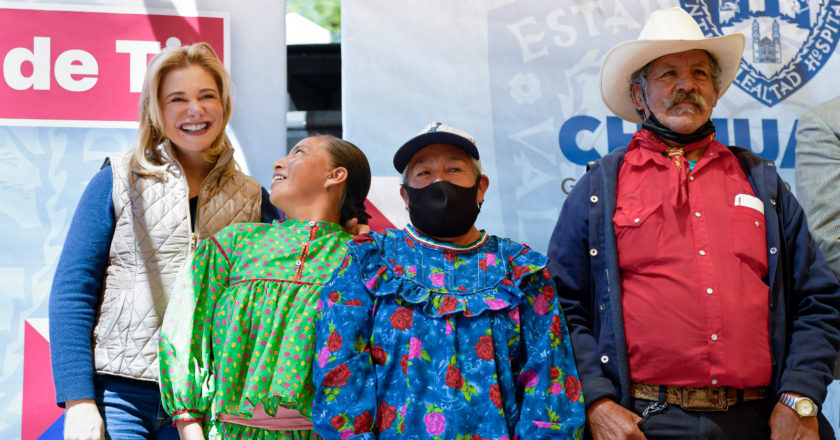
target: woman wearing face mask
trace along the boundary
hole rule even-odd
[[[125,439],[178,438],[167,414],[162,410],[158,381],[157,342],[162,318],[177,272],[198,242],[232,223],[275,220],[279,215],[258,183],[237,170],[232,147],[224,129],[232,114],[230,78],[212,48],[204,42],[185,47],[165,49],[150,61],[140,99],[139,126],[136,145],[127,155],[111,157],[88,185],[78,205],[59,262],[52,287],[49,312],[52,362],[58,405],[66,406],[65,439]]]
[[[312,412],[316,432],[324,439],[366,438],[389,439],[541,439],[545,438],[580,439],[583,431],[584,406],[568,332],[545,257],[522,244],[478,230],[474,224],[490,180],[482,174],[476,142],[468,133],[440,123],[432,123],[396,151],[393,165],[404,177],[401,192],[413,224],[402,229],[355,236],[343,263],[322,290],[322,314],[315,323],[318,357],[313,376],[317,390]]]
[[[221,439],[315,439],[310,418],[314,387],[311,379],[316,308],[322,285],[344,257],[347,241],[353,237],[340,226],[352,218],[367,219],[363,204],[370,185],[370,170],[364,154],[351,143],[327,135],[305,138],[284,158],[275,163],[274,182],[271,187],[271,202],[286,214],[286,219],[272,224],[231,225],[201,244],[192,259],[191,274],[182,277],[167,310],[160,341],[161,382],[165,408],[172,414],[182,439],[201,439],[215,431]]]

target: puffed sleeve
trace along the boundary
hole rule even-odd
[[[581,439],[583,432],[585,410],[581,387],[564,315],[558,302],[554,282],[546,268],[527,277],[521,288],[526,295],[526,300],[519,307],[525,362],[518,379],[518,385],[524,391],[520,418],[515,431],[521,439],[539,439],[548,438]]]
[[[362,279],[359,261],[351,246],[342,264],[334,273],[330,281],[324,285],[318,306],[321,310],[321,316],[316,322],[316,342],[317,358],[314,364],[314,382],[316,389],[312,412],[314,430],[326,440],[350,438],[354,440],[375,438],[371,431],[376,412],[375,378],[369,349],[374,307],[374,302]]]
[[[213,312],[217,302],[227,286],[230,266],[225,245],[219,242],[221,236],[226,235],[224,230],[217,235],[201,242],[191,260],[191,264],[186,265],[179,277],[165,313],[159,339],[159,356],[163,405],[174,421],[202,421],[210,408],[214,392],[212,353]]]

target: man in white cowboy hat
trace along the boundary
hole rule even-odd
[[[714,140],[715,127],[710,120],[712,110],[734,79],[745,43],[741,34],[706,39],[696,22],[681,8],[654,10],[637,40],[620,43],[606,54],[601,69],[601,94],[608,108],[624,120],[642,124],[627,147],[618,149],[590,165],[565,202],[548,249],[550,265],[569,325],[587,409],[587,424],[593,439],[690,438],[757,439],[834,438],[823,416],[817,417],[840,343],[840,286],[810,237],[803,212],[772,164],[742,148],[725,146]]]

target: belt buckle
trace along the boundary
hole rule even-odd
[[[703,411],[728,411],[728,399],[725,387],[709,387],[695,388],[685,387],[680,389],[681,401],[680,407],[686,410]]]

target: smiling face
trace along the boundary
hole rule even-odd
[[[272,204],[287,214],[291,211],[311,203],[325,193],[325,187],[333,171],[332,158],[326,148],[326,140],[318,137],[310,137],[302,140],[293,148],[287,156],[275,162],[273,181],[271,185],[270,200]]]
[[[217,84],[213,76],[205,69],[197,65],[191,65],[186,67],[173,70],[167,73],[162,80],[158,96],[163,118],[164,134],[176,148],[176,153],[194,156],[208,149],[219,136],[224,128],[223,106]]]
[[[712,75],[709,56],[704,50],[692,50],[663,56],[652,61],[647,78],[647,102],[644,98],[644,92],[640,84],[634,84],[632,94],[636,108],[644,111],[646,117],[652,112],[663,125],[678,133],[690,134],[705,124],[710,118],[713,109],[717,102],[717,92]]]

